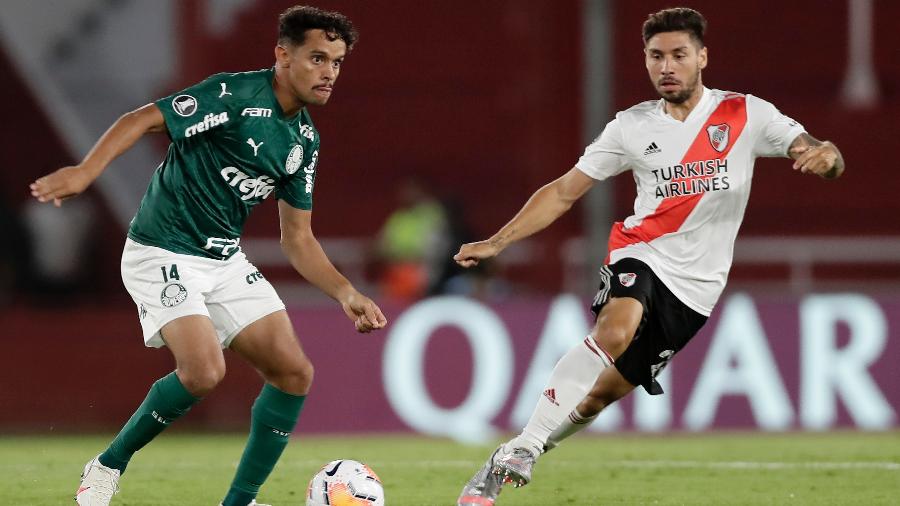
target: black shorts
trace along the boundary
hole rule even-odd
[[[619,372],[633,385],[641,385],[653,396],[664,392],[654,378],[666,365],[671,357],[681,349],[703,326],[707,318],[688,307],[675,296],[659,279],[645,263],[631,258],[625,258],[615,263],[602,266],[600,287],[590,308],[596,317],[609,299],[613,297],[630,297],[639,301],[644,309],[641,321],[629,346],[614,362]]]

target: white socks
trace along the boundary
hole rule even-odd
[[[574,418],[570,417],[577,406],[589,391],[601,372],[612,363],[611,358],[595,344],[589,335],[584,341],[567,352],[557,363],[532,415],[521,434],[505,445],[505,450],[510,451],[514,448],[526,448],[536,456],[554,447],[563,439],[588,426],[595,417],[583,419],[574,413]]]
[[[545,446],[545,451],[555,448],[561,441],[582,430],[587,427],[597,418],[598,414],[588,418],[582,417],[574,407],[567,419],[562,422],[558,428],[551,433]]]

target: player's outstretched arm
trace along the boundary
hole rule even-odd
[[[365,333],[382,328],[388,323],[380,308],[373,301],[356,290],[353,286],[331,263],[311,229],[311,211],[297,209],[282,200],[278,200],[282,249],[292,265],[299,274],[325,293],[339,302],[348,318],[355,323],[357,331]]]
[[[464,244],[453,258],[460,266],[469,267],[477,265],[480,260],[490,258],[497,255],[510,244],[533,234],[547,227],[572,207],[574,203],[592,187],[595,181],[577,168],[573,168],[564,175],[541,188],[533,194],[517,214],[492,237],[484,241]]]
[[[53,201],[58,208],[63,200],[80,194],[102,173],[111,161],[129,149],[140,137],[149,132],[163,132],[166,128],[162,113],[155,104],[149,104],[122,115],[100,138],[79,165],[65,167],[39,178],[30,185],[31,195],[41,202]]]
[[[789,148],[789,156],[795,160],[793,168],[802,172],[816,174],[826,179],[833,179],[839,177],[844,171],[845,166],[843,158],[837,147],[829,141],[820,141],[805,132],[796,137]]]

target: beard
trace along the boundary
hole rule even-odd
[[[686,100],[692,96],[696,88],[696,86],[689,88],[686,87],[679,92],[671,93],[660,93],[662,97],[668,102],[676,105],[684,103]]]
[[[691,80],[683,85],[681,91],[675,92],[662,92],[658,86],[657,90],[661,97],[670,103],[678,105],[683,103],[691,97],[695,92],[698,85],[700,73],[698,70]]]

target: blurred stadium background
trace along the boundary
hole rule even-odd
[[[761,95],[804,124],[812,135],[838,143],[849,165],[844,179],[830,183],[793,173],[787,160],[760,160],[728,290],[705,329],[664,374],[668,395],[656,400],[640,393],[605,413],[593,430],[896,430],[900,405],[900,188],[894,152],[900,105],[899,3],[886,0],[792,1],[769,7],[759,2],[506,0],[441,2],[321,0],[314,4],[350,15],[362,36],[348,60],[329,105],[310,110],[323,138],[315,210],[315,231],[336,263],[355,283],[378,299],[393,324],[383,333],[358,337],[336,307],[299,279],[279,255],[276,205],[261,205],[247,225],[243,248],[285,299],[305,347],[317,366],[317,379],[297,433],[420,432],[476,443],[522,426],[556,358],[587,332],[589,302],[611,220],[628,216],[633,200],[633,182],[626,175],[601,185],[561,221],[469,278],[446,272],[442,284],[427,286],[459,241],[486,237],[506,221],[535,189],[568,169],[615,111],[654,97],[642,64],[640,26],[647,14],[679,2],[701,10],[709,21],[710,66],[703,74],[707,86]],[[135,309],[120,282],[119,260],[125,229],[167,144],[163,137],[144,141],[114,164],[93,188],[59,210],[29,201],[27,184],[47,171],[76,162],[117,115],[219,72],[249,70],[271,66],[277,14],[295,2],[267,0],[3,0],[0,4],[0,92],[4,98],[0,208],[5,229],[0,270],[0,433],[112,432],[128,417],[152,381],[173,367],[167,352],[142,348]],[[435,244],[411,246],[427,253],[398,259],[388,254],[379,233],[411,185],[443,208]],[[220,430],[242,429],[260,382],[249,368],[230,358],[226,382],[179,425]]]

